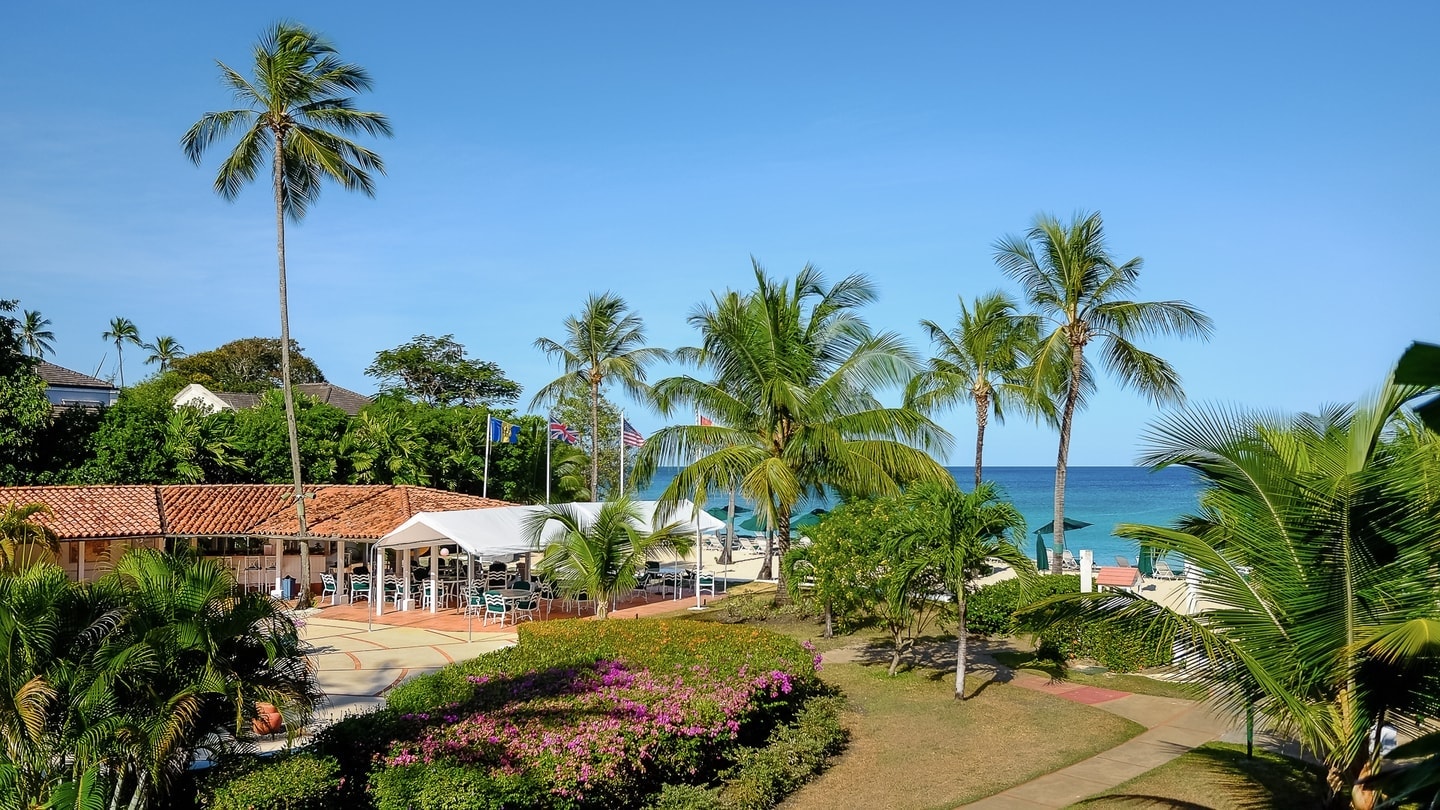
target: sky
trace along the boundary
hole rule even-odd
[[[420,334],[452,334],[476,357],[495,362],[529,394],[560,373],[532,344],[538,336],[562,337],[561,323],[593,291],[620,293],[645,320],[652,346],[694,345],[686,315],[717,291],[750,287],[752,255],[773,275],[789,277],[810,261],[832,279],[863,272],[881,295],[864,313],[874,328],[897,331],[926,353],[920,318],[953,324],[960,299],[1014,287],[993,263],[995,241],[1028,230],[1036,215],[1100,211],[1116,258],[1144,257],[1138,299],[1190,301],[1216,322],[1209,342],[1156,339],[1141,343],[1175,364],[1191,401],[1292,412],[1355,399],[1376,387],[1412,339],[1440,340],[1440,282],[1431,241],[1439,217],[1440,5],[1432,3],[603,3],[255,3],[21,4],[7,11],[0,38],[0,294],[52,319],[58,364],[91,374],[110,348],[99,336],[115,315],[135,320],[145,340],[171,334],[193,353],[245,336],[278,334],[274,223],[267,179],[226,203],[210,187],[227,141],[198,168],[182,156],[179,138],[203,113],[232,106],[214,61],[250,72],[252,45],[275,20],[291,19],[322,32],[375,79],[357,105],[389,115],[395,137],[371,143],[387,163],[373,199],[331,186],[287,237],[292,334],[332,382],[369,394],[376,386],[363,372],[376,353]],[[1108,379],[1074,426],[1071,464],[1131,465],[1161,410]],[[1014,419],[987,432],[987,465],[1054,465],[1055,431]],[[973,458],[973,408],[940,416],[956,439],[951,464]],[[614,391],[633,424],[647,435],[666,421]],[[138,349],[126,354],[127,381],[143,374]]]

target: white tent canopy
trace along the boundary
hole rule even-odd
[[[546,506],[514,506],[479,509],[419,513],[378,541],[376,548],[401,550],[455,544],[467,553],[482,557],[522,553],[542,548],[560,534],[562,528],[555,522],[548,523],[538,548],[526,530],[526,522],[530,515],[548,510]],[[640,528],[648,532],[654,526],[675,522],[683,533],[714,532],[724,528],[724,522],[696,508],[690,500],[683,500],[663,508],[659,501],[633,501],[640,518]],[[583,502],[563,505],[580,512],[583,524],[592,523],[604,504],[597,502]]]

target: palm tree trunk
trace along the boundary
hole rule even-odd
[[[599,383],[591,380],[592,416],[592,465],[590,483],[591,499],[599,502],[598,483],[599,458],[601,446],[599,432],[598,399]]]
[[[779,515],[776,536],[776,553],[783,559],[790,549],[790,507],[786,506]],[[776,605],[788,604],[790,600],[786,585],[785,571],[783,564],[776,567],[777,583],[777,590]],[[767,566],[771,557],[767,556]]]
[[[278,130],[275,134],[274,155],[274,187],[276,210],[278,273],[280,316],[281,386],[284,405],[294,486],[294,495],[297,520],[297,538],[300,554],[300,593],[297,606],[305,609],[311,606],[310,585],[311,575],[302,473],[298,443],[298,434],[291,380],[290,348],[283,198],[284,159],[283,155],[284,134]]]
[[[119,378],[119,387],[123,389],[125,387],[124,383],[123,368],[123,350],[120,341],[117,340],[117,362]]]
[[[957,591],[956,601],[958,622],[957,632],[958,638],[955,690],[955,699],[965,701],[965,679],[967,671],[968,657],[968,645],[967,608],[963,583]]]
[[[989,396],[985,393],[978,393],[975,395],[977,432],[976,441],[974,480],[975,487],[979,488],[982,482],[984,433],[988,422]]]
[[[1072,424],[1081,386],[1082,376],[1083,344],[1072,344],[1070,378],[1060,428],[1060,438],[1055,477],[1053,543],[1050,555],[1050,573],[1057,575],[1063,574],[1061,563],[1064,549],[1064,514],[1068,456]]]
[[[727,530],[725,540],[719,560],[720,564],[728,566],[732,561],[732,544],[735,532],[735,491],[733,486],[729,492],[727,516]]]

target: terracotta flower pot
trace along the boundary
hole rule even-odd
[[[252,722],[252,727],[255,733],[263,735],[275,734],[283,730],[283,720],[281,715],[273,704],[261,702],[256,704],[257,715]]]

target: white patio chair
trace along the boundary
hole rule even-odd
[[[328,573],[322,573],[322,592],[318,600],[322,602],[328,594],[331,600],[331,606],[334,606],[338,597],[338,591],[336,577]]]
[[[371,588],[371,576],[367,574],[360,575],[352,575],[350,579],[350,601],[353,605],[358,599],[363,599],[370,602]]]
[[[698,574],[696,587],[697,591],[697,595],[708,593],[713,596],[715,595],[715,581],[714,574],[709,572],[703,572]]]
[[[499,593],[486,591],[483,596],[485,608],[482,620],[482,626],[487,626],[492,617],[497,618],[503,628],[506,619],[510,614],[510,607],[503,596]]]

